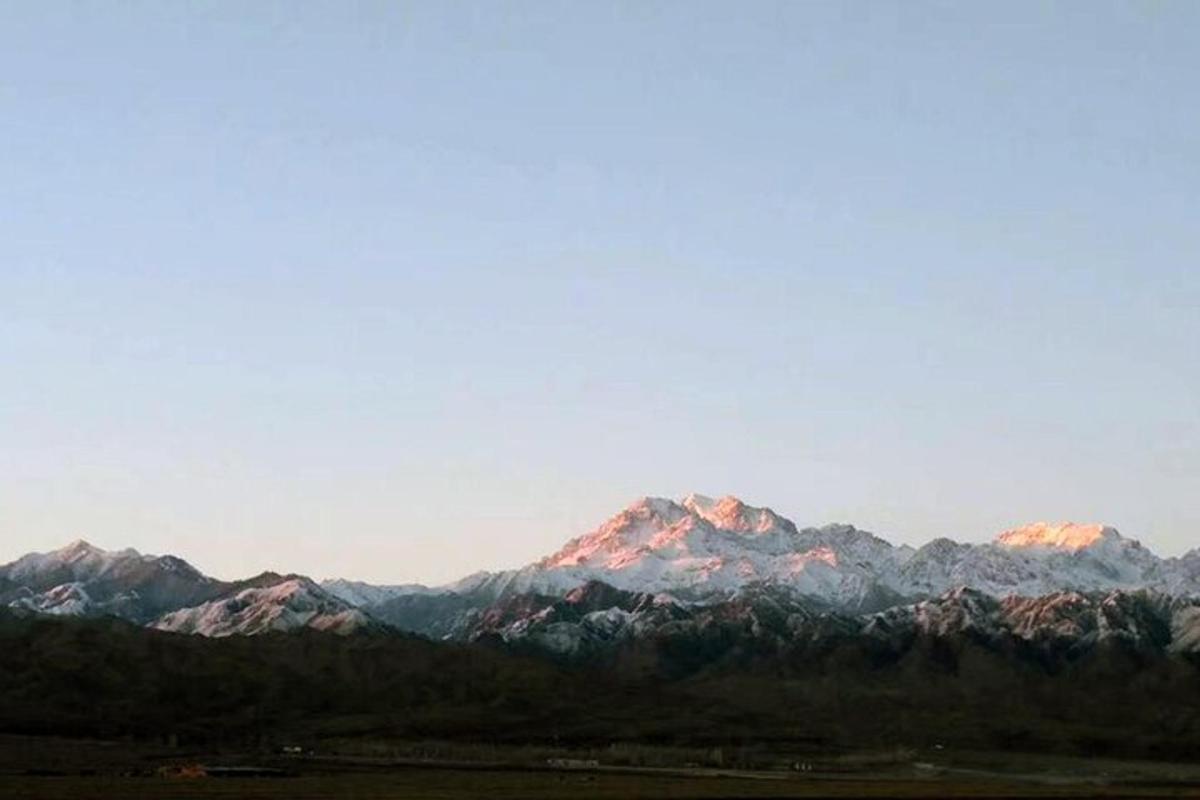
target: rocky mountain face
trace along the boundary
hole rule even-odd
[[[976,590],[958,588],[932,599],[863,617],[863,635],[885,637],[921,635],[940,637],[966,635],[993,642],[1011,637],[1042,646],[1081,651],[1105,642],[1120,642],[1137,648],[1184,653],[1200,653],[1200,598],[1176,598],[1153,591],[1058,592],[1038,597],[1007,596],[1001,600]]]
[[[226,585],[204,575],[183,560],[172,556],[145,556],[132,550],[108,552],[81,540],[52,553],[28,555],[0,569],[0,597],[6,604],[46,614],[77,616],[115,615],[139,623],[146,623],[168,610],[207,601],[227,591]]]
[[[347,634],[378,626],[365,612],[326,592],[309,579],[295,576],[262,587],[246,588],[232,595],[196,606],[167,613],[149,626],[159,630],[217,637],[233,635],[253,635],[275,631],[282,632],[303,628]]]
[[[177,557],[144,555],[132,550],[109,552],[81,540],[51,553],[28,555],[0,569],[0,602],[13,609],[55,616],[88,617],[112,616],[152,628],[211,636],[222,636],[310,628],[346,633],[378,625],[367,613],[329,593],[307,578],[266,573],[246,580],[225,583],[207,576]]]
[[[1043,604],[1089,610],[1094,620],[1106,620],[1103,610],[1146,597],[1185,598],[1200,594],[1200,550],[1178,559],[1160,559],[1137,542],[1106,526],[1038,523],[1004,532],[987,544],[970,544],[939,538],[918,549],[894,545],[873,534],[845,524],[803,529],[769,509],[752,507],[731,496],[717,501],[694,494],[679,502],[656,497],[639,500],[590,533],[572,540],[556,553],[518,570],[474,575],[441,589],[394,590],[366,609],[392,625],[437,638],[484,640],[571,656],[608,650],[635,639],[659,636],[701,638],[715,629],[782,641],[833,634],[878,636],[890,628],[928,635],[950,632],[951,619],[972,621],[965,631],[988,630],[992,636],[1052,642],[1039,629],[1067,630],[1066,623],[1043,609]],[[1190,604],[1166,612],[1152,603],[1161,625],[1178,632],[1167,640],[1136,633],[1139,641],[1188,648]],[[1124,628],[1076,620],[1071,633],[1082,645]],[[970,601],[978,606],[953,616],[950,610]]]
[[[693,494],[681,501],[645,497],[554,553],[520,569],[472,575],[446,587],[378,586],[339,579],[318,584],[301,576],[268,573],[244,581],[218,582],[173,556],[146,556],[133,551],[107,552],[80,541],[53,553],[28,555],[0,569],[0,604],[31,612],[67,616],[115,616],[161,630],[216,636],[247,635],[307,628],[346,633],[387,625],[438,639],[480,640],[571,656],[619,649],[634,640],[701,641],[718,633],[734,641],[791,642],[828,635],[879,636],[954,633],[1048,642],[1066,638],[1086,643],[1126,635],[1164,647],[1190,649],[1197,636],[1191,597],[1200,595],[1200,550],[1165,560],[1108,526],[1040,523],[1004,532],[984,545],[937,539],[915,550],[846,524],[803,529],[770,509],[750,506],[733,496],[716,500]]]
[[[735,598],[706,604],[680,603],[666,596],[626,592],[594,581],[559,598],[536,595],[517,595],[473,615],[457,634],[466,640],[498,643],[514,649],[549,653],[568,660],[604,658],[644,646],[700,654],[716,661],[730,653],[784,654],[799,647],[813,647],[849,639],[865,640],[893,650],[906,650],[917,638],[970,639],[1000,650],[1015,642],[1048,653],[1084,653],[1102,644],[1118,643],[1139,650],[1173,653],[1200,653],[1200,598],[1175,598],[1152,591],[1092,593],[1062,592],[1031,598],[1012,596],[1001,599],[964,587],[921,602],[855,616],[815,608],[794,594],[763,587],[741,593]]]

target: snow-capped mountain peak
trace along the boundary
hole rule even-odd
[[[308,578],[289,576],[273,584],[245,589],[232,596],[211,601],[198,606],[167,613],[151,626],[166,631],[196,634],[211,637],[258,634],[273,631],[286,631],[307,628],[345,634],[370,627],[374,624],[364,612],[329,593]]]
[[[681,505],[694,513],[702,515],[710,510],[718,502],[710,497],[696,493],[690,493],[682,500]]]
[[[152,620],[167,610],[208,600],[225,590],[222,584],[204,575],[185,561],[175,556],[144,555],[133,549],[108,551],[81,539],[51,552],[29,554],[8,565],[0,566],[0,586],[7,584],[18,588],[0,594],[0,604],[12,605],[45,613],[75,616],[116,615],[139,622]]]
[[[996,537],[996,544],[1010,548],[1042,548],[1076,552],[1092,546],[1105,540],[1120,539],[1116,529],[1098,524],[1078,524],[1071,522],[1057,523],[1037,522],[1032,524],[1006,531]]]
[[[789,521],[784,519],[768,508],[758,508],[749,506],[737,497],[727,496],[715,501],[705,496],[693,494],[683,500],[682,506],[694,514],[708,521],[717,528],[749,534],[758,534],[786,530],[795,531],[794,525]]]
[[[594,532],[570,541],[562,549],[540,562],[543,568],[574,567],[588,565],[611,566],[628,562],[640,553],[649,552],[653,543],[663,544],[665,534],[674,530],[682,523],[694,522],[695,518],[682,506],[665,498],[642,497],[607,521]]]
[[[133,550],[109,552],[80,539],[55,552],[28,555],[0,569],[0,604],[42,613],[84,616],[112,615],[173,630],[220,635],[298,628],[353,630],[378,620],[406,627],[414,620],[439,636],[456,629],[458,615],[521,595],[563,598],[593,581],[636,595],[668,597],[682,605],[730,601],[764,589],[842,613],[867,614],[938,597],[961,586],[991,598],[1040,597],[1048,594],[1151,590],[1177,597],[1200,597],[1200,549],[1178,558],[1161,559],[1137,542],[1102,524],[1036,523],[1004,532],[986,544],[936,539],[918,549],[897,545],[847,523],[801,528],[769,508],[753,506],[732,495],[715,499],[693,493],[678,501],[659,497],[641,497],[593,530],[566,543],[557,552],[519,569],[473,575],[445,587],[376,586],[337,579],[318,585],[306,579],[270,573],[239,582],[213,581],[177,557],[141,555]],[[974,596],[958,593],[943,601],[961,603]]]
[[[853,605],[877,594],[879,573],[892,574],[911,552],[847,525],[802,530],[770,509],[752,506],[731,495],[718,500],[691,494],[681,501],[651,497],[641,498],[590,533],[572,540],[557,552],[520,570],[484,576],[470,582],[471,590],[498,596],[508,593],[534,591],[558,595],[590,580],[600,580],[626,591],[653,593],[667,592],[679,596],[731,595],[750,583],[775,583],[794,591]]]
[[[64,560],[75,559],[92,555],[99,555],[107,552],[84,539],[80,538],[73,541],[57,551],[55,553],[61,556]]]
[[[108,552],[80,538],[57,550],[45,553],[31,553],[19,559],[3,569],[9,579],[17,581],[35,580],[42,576],[65,576],[68,580],[85,580],[93,578],[109,570],[118,563],[124,560],[140,558],[140,554],[133,550]]]
[[[474,576],[446,589],[452,592],[498,597],[529,591],[559,596],[590,580],[603,581],[625,591],[668,594],[685,599],[728,597],[754,584],[772,585],[849,610],[862,611],[939,595],[956,586],[967,586],[993,596],[1037,596],[1060,590],[1096,591],[1154,588],[1186,594],[1200,592],[1200,558],[1163,560],[1109,526],[1097,525],[1036,523],[1002,533],[990,543],[974,544],[938,539],[917,550],[895,544],[846,523],[803,529],[768,508],[753,506],[734,496],[714,498],[693,493],[679,501],[653,497],[640,498],[592,532],[570,541],[557,552],[520,570]]]

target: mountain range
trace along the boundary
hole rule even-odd
[[[242,581],[216,581],[175,556],[146,556],[132,550],[108,552],[80,540],[52,553],[30,554],[0,568],[0,603],[20,613],[81,617],[114,616],[156,630],[220,637],[307,628],[344,634],[393,627],[438,639],[486,641],[568,657],[593,656],[641,639],[685,636],[700,640],[718,629],[762,642],[791,642],[831,635],[881,637],[947,633],[1015,637],[1045,645],[1084,647],[1115,636],[1175,651],[1200,651],[1200,548],[1178,558],[1163,558],[1107,526],[1038,523],[1004,532],[985,545],[936,539],[919,548],[895,544],[847,524],[803,529],[768,508],[753,507],[732,496],[716,500],[692,494],[681,500],[641,498],[589,533],[567,542],[559,551],[517,570],[474,574],[446,586],[380,586],[345,580],[314,581],[301,575],[266,573]]]

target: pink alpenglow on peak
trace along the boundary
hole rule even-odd
[[[683,500],[682,505],[693,513],[709,522],[718,528],[743,533],[763,533],[777,530],[782,527],[784,521],[769,508],[759,508],[748,506],[739,498],[732,496],[726,496],[716,501],[701,495],[692,494]]]
[[[872,593],[880,575],[894,577],[912,549],[898,548],[848,526],[800,530],[790,521],[765,507],[754,507],[731,495],[718,500],[691,494],[680,501],[654,497],[641,498],[590,533],[572,540],[556,553],[523,569],[484,578],[493,593],[520,591],[561,592],[593,579],[626,591],[682,593],[693,595],[730,595],[751,584],[778,584],[792,591],[853,604]]]
[[[1080,551],[1105,539],[1118,536],[1114,529],[1098,524],[1089,524],[1083,525],[1070,522],[1056,524],[1039,522],[1000,533],[995,542],[1002,546],[1014,548],[1039,547],[1071,551]]]

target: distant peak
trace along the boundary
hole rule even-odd
[[[625,511],[649,513],[660,515],[669,515],[672,511],[679,513],[678,505],[673,501],[667,498],[659,497],[646,496],[639,498],[628,507]]]
[[[739,512],[747,507],[745,503],[741,499],[731,495],[726,495],[716,502],[714,509],[716,511],[720,511]]]
[[[693,494],[684,499],[682,505],[689,511],[719,528],[746,533],[761,533],[773,530],[782,525],[790,525],[770,509],[750,506],[736,496],[726,495],[717,500],[701,495]]]
[[[84,539],[80,538],[61,548],[59,552],[64,555],[104,554],[106,551],[93,545]]]
[[[1001,533],[996,539],[996,543],[1002,546],[1014,548],[1035,547],[1050,548],[1071,551],[1078,551],[1091,546],[1104,539],[1111,538],[1118,535],[1114,529],[1098,524],[1079,524],[1071,522],[1056,523],[1038,522]]]

